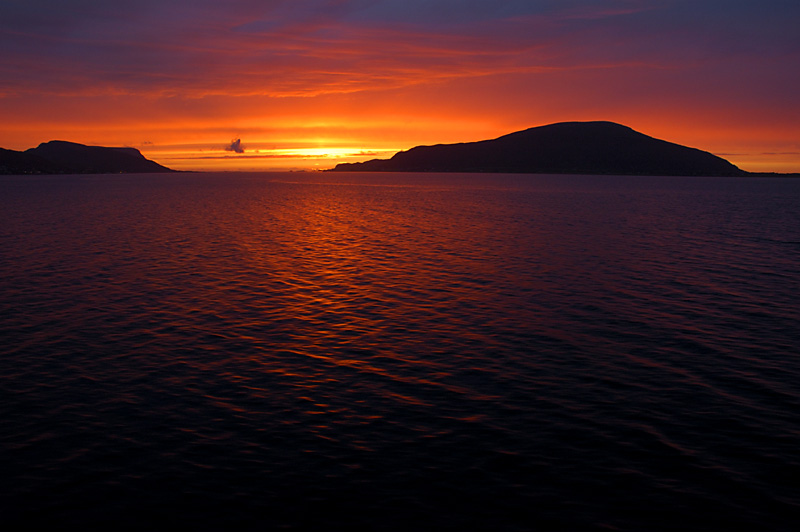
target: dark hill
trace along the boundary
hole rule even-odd
[[[736,176],[748,174],[729,162],[710,153],[649,137],[630,128],[612,122],[566,122],[533,128],[485,141],[445,145],[421,146],[397,153],[391,159],[339,164],[332,170],[340,171],[464,172],[582,174],[713,176]]]
[[[0,174],[28,174],[32,173],[43,174],[58,173],[59,167],[55,164],[27,152],[22,152],[0,148]]]
[[[123,148],[90,146],[64,141],[51,141],[22,152],[0,149],[0,174],[89,174],[112,173],[144,173],[173,172],[173,170],[147,159],[135,148]]]

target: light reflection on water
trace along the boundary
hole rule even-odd
[[[201,527],[368,529],[524,529],[717,530],[740,526],[788,531],[798,515],[798,377],[800,254],[800,183],[794,180],[545,176],[354,174],[190,174],[161,176],[0,177],[0,325],[1,415],[4,518],[11,520]]]

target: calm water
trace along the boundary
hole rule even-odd
[[[800,180],[770,179],[286,173],[20,177],[0,177],[0,514],[3,523],[163,529],[473,530],[791,530],[800,516]]]

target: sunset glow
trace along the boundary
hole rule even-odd
[[[115,4],[39,1],[4,3],[0,10],[0,119],[0,148],[23,150],[53,138],[95,145],[135,146],[146,156],[174,169],[209,170],[315,169],[390,155],[417,145],[481,140],[548,123],[573,120],[611,120],[655,137],[707,150],[751,171],[800,171],[800,40],[797,36],[800,6],[789,3],[645,0],[536,2],[456,1],[307,1],[159,2],[144,0]],[[225,150],[237,138],[244,150]]]

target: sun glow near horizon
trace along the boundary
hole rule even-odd
[[[250,140],[245,136],[240,137],[242,153],[229,150],[224,142],[170,143],[145,143],[134,145],[146,157],[175,170],[196,171],[309,171],[330,169],[341,163],[361,162],[372,159],[388,159],[398,152],[420,145],[441,144],[487,140],[525,128],[515,124],[503,129],[497,126],[488,128],[484,134],[477,128],[462,130],[460,134],[447,127],[447,122],[440,122],[440,127],[413,134],[404,139],[402,134],[387,140],[385,130],[371,138],[367,135],[340,138],[302,137],[302,131],[287,136],[292,138],[286,142],[279,134],[275,139]],[[649,128],[623,121],[619,122],[649,136],[703,150],[722,157],[742,169],[752,172],[800,172],[800,150],[776,151],[771,148],[781,143],[775,140],[757,138],[732,142],[727,132],[695,130],[688,132],[679,128],[670,128],[664,125]],[[529,126],[534,127],[547,124],[542,123]]]
[[[227,128],[237,134],[228,137],[240,141],[241,153],[230,150],[230,141],[220,141],[221,135],[219,128],[206,124],[200,128],[184,132],[174,129],[150,133],[150,137],[158,138],[156,142],[131,144],[147,157],[176,170],[208,171],[260,171],[321,170],[333,168],[336,164],[358,162],[378,158],[389,158],[398,152],[419,145],[484,140],[485,135],[498,136],[512,131],[484,120],[432,113],[417,119],[412,116],[392,117],[389,111],[387,118],[353,117],[312,120],[295,123],[289,120],[275,121],[266,116],[262,121],[271,127],[260,127],[253,121],[243,125]],[[192,142],[182,142],[186,138],[191,138]]]
[[[275,143],[263,142],[254,142],[246,143],[242,140],[243,152],[237,153],[213,146],[201,147],[191,145],[183,146],[145,146],[140,149],[144,156],[176,170],[203,171],[277,171],[300,170],[321,170],[330,168],[342,162],[356,162],[371,158],[389,158],[400,149],[375,148],[361,149],[338,146],[334,143],[328,145],[324,143],[316,147],[275,147]]]

